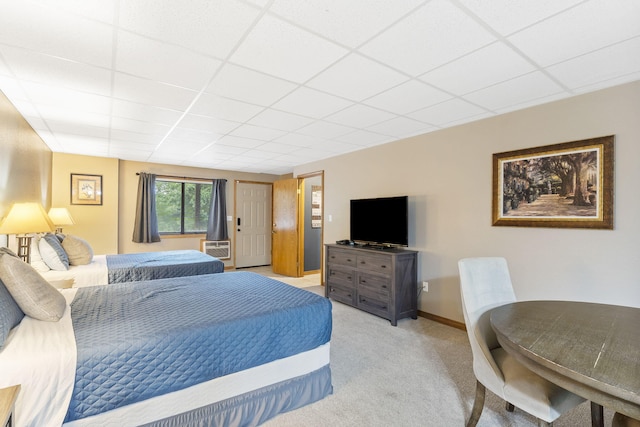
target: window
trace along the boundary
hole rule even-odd
[[[164,179],[157,178],[156,183],[156,210],[160,234],[197,234],[206,233],[211,200],[212,188],[212,183],[193,180],[180,180]]]

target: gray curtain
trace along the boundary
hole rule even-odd
[[[209,215],[206,239],[212,241],[228,240],[226,205],[226,179],[213,179],[211,205]]]
[[[133,235],[133,242],[140,243],[152,243],[161,241],[158,227],[158,223],[156,211],[155,186],[156,175],[140,172],[139,178],[136,213]]]

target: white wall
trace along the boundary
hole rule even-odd
[[[325,170],[325,244],[349,237],[349,199],[354,198],[401,195],[410,195],[410,248],[420,251],[419,280],[429,280],[429,292],[420,294],[419,310],[461,322],[463,318],[460,305],[457,262],[460,258],[479,256],[504,256],[508,260],[516,295],[520,299],[565,299],[606,303],[640,307],[640,166],[640,81],[443,130],[297,167],[294,175]],[[614,230],[557,229],[491,226],[492,170],[492,154],[501,152],[603,136],[615,134]]]

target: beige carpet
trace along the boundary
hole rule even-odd
[[[263,425],[267,427],[291,427],[404,426],[464,426],[472,406],[475,387],[470,347],[465,332],[424,318],[399,320],[397,327],[392,327],[388,321],[333,301],[333,330],[331,344],[331,359],[333,394],[318,402],[288,413],[279,415]],[[488,391],[485,407],[477,427],[514,426],[536,426],[536,419],[517,409],[512,413],[505,412],[503,401]],[[590,426],[589,402],[585,403],[554,422],[555,427]],[[324,287],[316,285],[306,289],[323,295]],[[605,426],[610,426],[612,413],[605,409]]]

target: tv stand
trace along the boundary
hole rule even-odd
[[[327,244],[325,262],[326,279],[325,296],[389,320],[393,326],[397,326],[397,320],[408,317],[417,319],[417,251],[407,250],[395,247],[372,248],[371,246],[350,246],[334,244]]]

